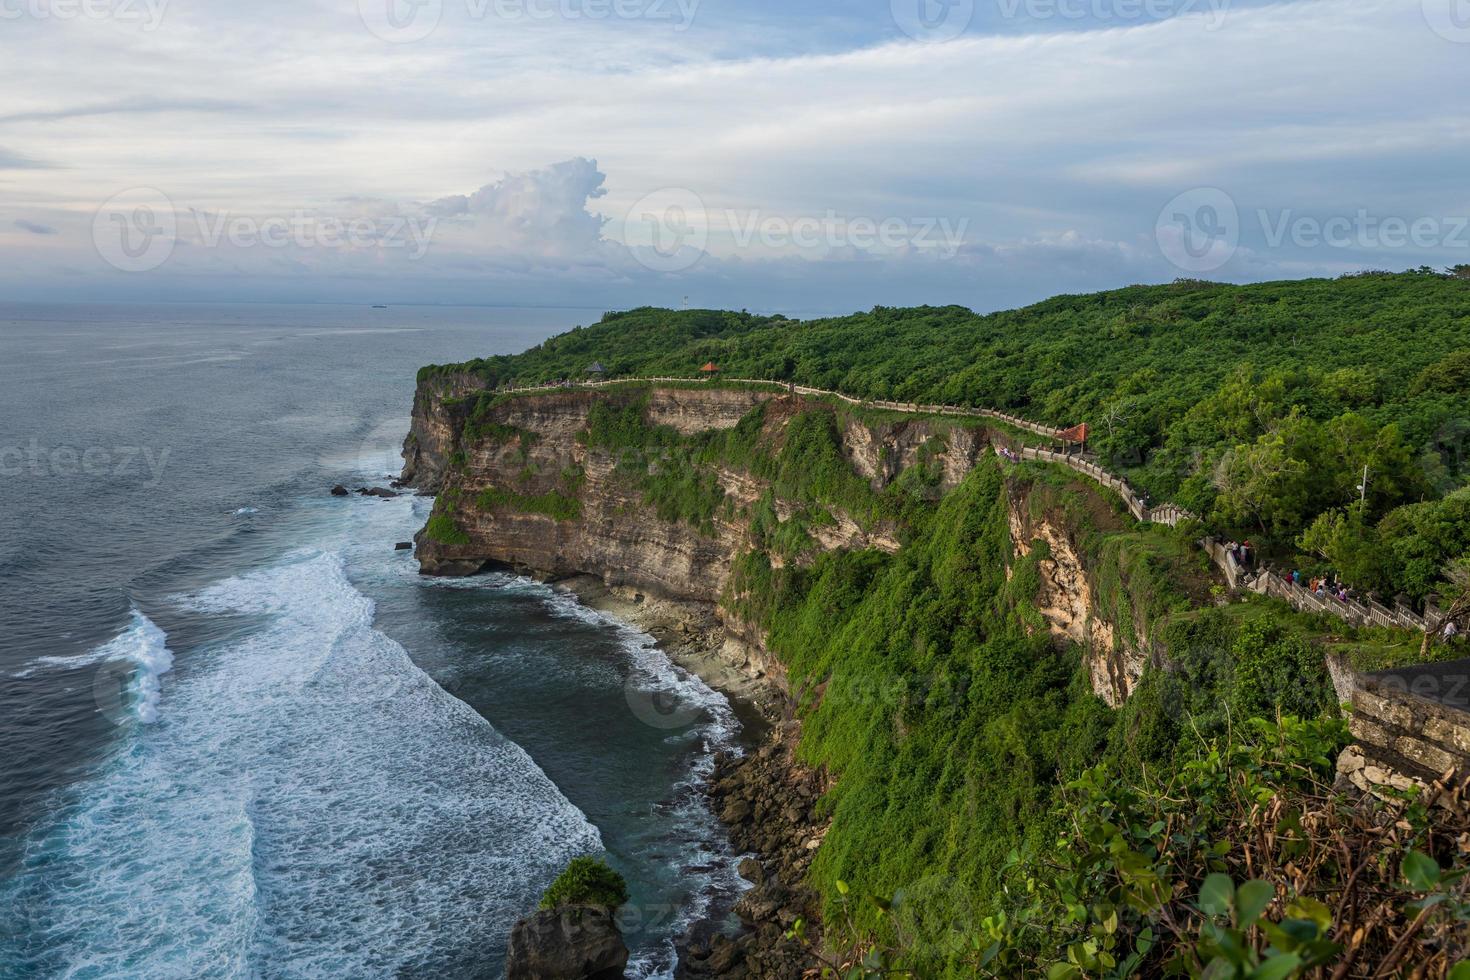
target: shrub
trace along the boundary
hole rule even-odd
[[[580,856],[571,860],[567,867],[552,883],[543,895],[539,907],[544,910],[556,909],[571,905],[594,905],[614,910],[626,902],[629,896],[624,878],[600,859],[589,856]]]

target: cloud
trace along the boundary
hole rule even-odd
[[[14,221],[14,225],[19,228],[34,235],[49,236],[59,234],[55,228],[45,225],[40,224],[24,219],[18,219]]]
[[[81,21],[7,47],[7,68],[37,84],[0,93],[8,151],[0,151],[0,207],[66,231],[44,251],[15,234],[0,241],[0,282],[41,291],[67,269],[91,270],[102,288],[193,292],[211,283],[226,295],[348,297],[364,278],[427,301],[675,301],[841,308],[873,302],[946,301],[980,306],[1182,274],[1161,255],[1154,227],[1166,202],[1196,187],[1221,187],[1240,209],[1241,249],[1216,275],[1240,280],[1336,272],[1359,263],[1387,267],[1452,263],[1453,255],[1268,247],[1256,214],[1470,215],[1462,164],[1470,147],[1470,118],[1451,100],[1424,97],[1470,86],[1470,58],[1425,27],[1418,0],[1233,4],[1222,26],[1204,12],[1151,23],[995,22],[989,3],[969,34],[946,44],[913,43],[896,30],[886,10],[813,13],[796,4],[702,5],[689,31],[638,21],[464,19],[464,4],[444,4],[445,24],[420,44],[385,44],[359,25],[355,0],[305,4],[260,0],[269,13],[205,0],[174,7],[152,34]],[[436,220],[430,249],[416,262],[389,250],[212,249],[189,245],[149,278],[121,279],[91,252],[86,226],[102,201],[135,187],[158,188],[185,213],[284,216],[297,211]],[[844,234],[807,249],[738,241],[751,219],[798,228],[830,215],[851,222],[964,223],[964,239],[946,260],[930,249],[868,247]],[[699,198],[707,255],[688,268],[640,262],[623,219],[646,197],[680,190]],[[80,63],[111,82],[106,102],[60,65]]]
[[[579,256],[600,245],[604,219],[587,208],[589,201],[605,196],[604,174],[599,171],[595,160],[579,157],[529,172],[508,174],[468,195],[454,195],[431,202],[425,209],[430,215],[472,228],[475,237],[492,251],[511,250],[546,257]]]
[[[10,151],[0,146],[0,170],[29,170],[50,169],[51,165]]]
[[[215,99],[166,99],[139,98],[108,103],[64,107],[48,110],[17,112],[0,116],[0,124],[12,124],[24,122],[48,122],[98,116],[156,114],[181,112],[200,113],[240,112],[248,108],[244,103]]]

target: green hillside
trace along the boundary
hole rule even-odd
[[[640,309],[606,315],[599,323],[564,333],[524,353],[423,370],[472,370],[494,387],[582,377],[595,360],[613,376],[697,376],[699,365],[714,360],[727,376],[787,380],[864,397],[997,408],[1053,425],[1090,424],[1092,451],[1157,501],[1172,500],[1199,514],[1219,533],[1252,537],[1269,555],[1312,572],[1338,572],[1360,589],[1422,598],[1432,591],[1445,564],[1470,547],[1470,497],[1440,501],[1470,479],[1470,278],[1424,271],[1238,286],[1189,281],[1054,298],[1019,310],[980,315],[959,307],[882,308],[839,318],[804,321],[731,312]],[[1367,492],[1358,491],[1367,466]]]

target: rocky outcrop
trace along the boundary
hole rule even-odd
[[[458,448],[463,425],[474,400],[484,389],[484,382],[474,375],[456,373],[421,378],[415,393],[410,431],[403,450],[405,465],[400,478],[401,483],[434,493],[441,485],[446,468]]]
[[[820,943],[816,895],[804,886],[806,872],[825,833],[826,822],[815,809],[825,786],[821,775],[798,764],[792,755],[796,733],[794,727],[777,729],[759,752],[746,756],[719,756],[709,790],[712,807],[728,827],[735,847],[759,855],[742,861],[738,872],[753,885],[738,901],[734,911],[748,927],[746,933],[733,938],[717,934],[707,942],[692,944],[682,951],[680,976],[780,980],[800,976],[815,964],[805,944],[785,936],[799,917],[809,924],[805,936],[813,944]]]
[[[1018,557],[1029,556],[1037,546],[1045,550],[1037,562],[1039,586],[1035,599],[1036,610],[1056,640],[1080,645],[1093,691],[1109,705],[1116,708],[1129,698],[1149,663],[1159,664],[1159,656],[1150,639],[1150,624],[1134,610],[1125,630],[1119,629],[1101,602],[1096,571],[1085,558],[1072,527],[1063,519],[1044,508],[1036,515],[1026,486],[1012,487],[1009,514],[1012,541]]]
[[[734,557],[749,548],[749,506],[769,488],[749,473],[722,468],[714,474],[730,503],[705,528],[661,517],[627,477],[627,455],[586,446],[589,413],[596,402],[620,406],[642,398],[646,423],[669,426],[684,435],[731,429],[757,404],[767,403],[766,436],[778,445],[782,428],[795,414],[817,403],[772,391],[735,388],[660,388],[604,391],[571,390],[502,399],[482,419],[491,435],[466,435],[465,387],[436,378],[416,395],[413,428],[405,445],[403,481],[424,490],[451,495],[456,536],[420,535],[416,553],[426,574],[469,574],[489,565],[506,566],[552,579],[587,573],[607,583],[685,601],[718,602],[724,593]],[[887,485],[936,435],[931,423],[906,419],[883,428],[849,423],[844,432],[844,449],[856,471],[870,475],[876,489]],[[811,534],[818,549],[874,547],[892,552],[900,546],[891,527],[864,528],[849,515],[834,511],[831,522],[815,526]],[[983,433],[951,428],[941,453],[946,480],[957,482],[986,445]],[[482,506],[485,490],[512,488],[518,501],[563,499],[575,518],[531,506]],[[777,498],[777,514],[784,521],[800,508]]]
[[[506,980],[621,980],[630,955],[610,910],[596,906],[574,905],[552,910],[543,910],[516,922],[511,932],[506,964]]]

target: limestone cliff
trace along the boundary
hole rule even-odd
[[[637,482],[640,472],[661,462],[592,443],[588,437],[593,409],[624,410],[634,405],[648,427],[664,427],[685,437],[732,430],[759,405],[762,450],[778,453],[792,419],[805,412],[833,411],[845,465],[879,492],[921,463],[933,477],[922,490],[937,497],[956,486],[1001,436],[977,420],[954,422],[879,413],[837,413],[829,403],[768,389],[721,387],[626,387],[493,397],[468,377],[435,377],[420,384],[406,448],[403,480],[440,496],[431,523],[418,537],[417,555],[426,574],[462,575],[499,565],[552,580],[590,574],[616,590],[703,606],[723,630],[725,662],[750,675],[781,680],[780,665],[765,652],[760,631],[741,619],[728,588],[736,557],[762,546],[752,527],[755,504],[767,498],[781,523],[804,514],[804,504],[775,493],[770,480],[739,466],[706,466],[725,502],[702,525],[660,511]],[[1115,605],[1101,602],[1095,561],[1086,557],[1066,514],[1039,504],[1029,484],[1016,484],[1011,499],[1011,532],[1018,556],[1029,555],[1036,541],[1045,544],[1035,608],[1058,640],[1082,644],[1096,692],[1114,706],[1126,698],[1153,654],[1147,622],[1135,615],[1119,630]],[[811,553],[842,548],[900,549],[895,528],[833,508],[805,526]],[[1077,485],[1095,518],[1114,529],[1124,523],[1088,486]],[[771,564],[804,559],[769,550]]]
[[[1078,519],[1057,505],[1055,490],[1026,484],[1012,484],[1009,512],[1011,538],[1018,557],[1030,557],[1037,548],[1036,572],[1039,585],[1035,600],[1040,617],[1057,641],[1079,644],[1094,692],[1112,707],[1118,707],[1130,696],[1148,664],[1163,666],[1162,653],[1153,641],[1153,624],[1144,604],[1137,602],[1128,588],[1126,563],[1117,552],[1094,556],[1080,539]],[[1115,532],[1124,526],[1121,517],[1094,506],[1088,523]],[[1113,562],[1115,567],[1104,567],[1104,561]],[[1110,595],[1105,582],[1113,588]]]

